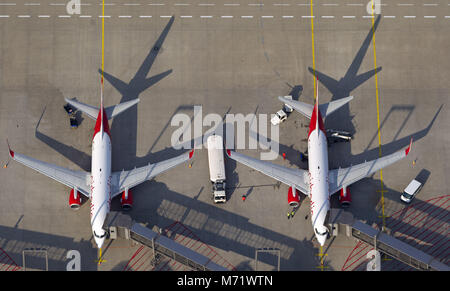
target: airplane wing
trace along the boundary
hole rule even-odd
[[[412,138],[409,146],[407,149],[398,151],[390,155],[360,164],[346,168],[342,168],[331,170],[329,172],[329,191],[330,195],[331,195],[352,184],[376,172],[381,169],[394,163],[402,159],[407,156],[410,151],[412,143]]]
[[[305,195],[309,195],[310,188],[309,183],[308,171],[297,169],[288,168],[265,161],[260,160],[253,158],[247,156],[233,151],[227,150],[227,154],[230,158],[243,164],[258,171],[279,181],[289,186],[294,186],[298,190],[305,194]]]
[[[78,191],[88,198],[90,197],[90,192],[89,181],[90,173],[82,171],[78,171],[72,170],[62,167],[47,163],[15,152],[9,149],[11,158],[16,161],[45,175],[71,188],[77,188]]]
[[[183,154],[179,156],[163,161],[127,171],[116,172],[112,173],[111,190],[112,198],[116,196],[127,189],[134,187],[146,181],[150,180],[156,176],[178,165],[191,159],[195,150],[193,150],[188,153]]]

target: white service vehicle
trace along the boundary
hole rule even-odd
[[[341,141],[347,141],[347,142],[351,141],[353,137],[352,134],[346,131],[337,130],[331,129],[326,129],[326,132],[328,140],[331,143],[335,143]]]
[[[212,184],[212,191],[214,203],[226,203],[226,194],[225,190],[226,186],[226,178],[225,171],[223,141],[222,136],[218,135],[210,135],[207,140],[210,177]]]
[[[423,185],[418,181],[414,179],[413,179],[404,190],[400,198],[401,198],[402,201],[406,203],[410,203],[418,192],[420,191]]]
[[[288,104],[284,104],[284,106],[282,109],[275,113],[276,114],[272,117],[271,122],[274,126],[279,124],[283,122],[287,119],[289,113],[293,112],[293,108],[289,105]],[[284,98],[291,100],[292,100],[292,96],[288,95],[290,96],[284,96]]]

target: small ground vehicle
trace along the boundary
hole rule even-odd
[[[274,126],[279,124],[283,122],[287,119],[287,115],[285,111],[283,110],[279,110],[273,117],[271,120],[271,122]]]
[[[351,141],[353,137],[349,132],[339,130],[331,129],[327,129],[326,132],[329,143],[333,143],[345,141]]]
[[[402,201],[406,203],[410,203],[418,192],[420,191],[423,185],[423,184],[418,181],[415,179],[413,179],[404,190],[400,197]]]
[[[69,120],[71,128],[72,128],[76,129],[78,126],[78,121],[75,114],[77,110],[71,106],[71,105],[67,103],[67,104],[63,106],[65,110],[69,116]]]
[[[76,110],[69,105],[71,104],[66,104],[64,107],[65,110],[69,116],[70,116],[74,114]]]
[[[274,117],[270,120],[273,125],[277,125],[283,122],[287,119],[289,112],[290,114],[293,110],[294,109],[290,106],[286,104],[284,104],[283,108],[277,112],[276,112]],[[284,98],[292,100],[292,96],[284,96]]]
[[[71,128],[77,128],[78,126],[78,122],[75,116],[71,116],[70,118],[70,122]]]

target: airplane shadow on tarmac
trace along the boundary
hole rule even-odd
[[[141,157],[136,157],[137,127],[137,121],[138,115],[137,104],[120,115],[114,118],[111,124],[111,134],[113,138],[112,157],[114,170],[128,169],[147,165],[153,156],[163,159],[167,157],[173,157],[181,152],[171,148],[167,148],[157,153],[150,153],[164,132],[170,124],[170,119],[145,156]],[[128,84],[108,73],[104,72],[104,76],[122,95],[120,103],[129,101],[138,98],[141,93],[169,75],[172,71],[171,69],[151,77],[146,78],[158,54],[161,50],[164,41],[169,32],[174,21],[174,17],[172,17],[150,50],[148,54],[136,73]],[[41,132],[38,129],[41,120],[45,112],[45,107],[35,129],[35,136],[40,140],[76,164],[82,169],[86,171],[90,171],[91,161],[90,155],[64,144]],[[181,106],[172,114],[176,114],[180,110],[184,110],[185,106]],[[101,70],[98,71],[101,75]]]
[[[151,222],[160,226],[168,225],[176,221],[180,221],[195,232],[206,243],[218,248],[238,253],[249,258],[248,262],[240,264],[237,269],[250,269],[251,261],[255,254],[255,248],[264,247],[277,247],[281,249],[281,262],[283,269],[293,269],[298,268],[298,258],[302,257],[300,268],[317,264],[315,253],[310,251],[315,246],[309,241],[299,241],[253,224],[246,217],[226,211],[214,206],[169,190],[165,184],[159,182],[151,181],[142,184],[134,188],[135,208],[128,213],[136,220],[145,223]],[[113,120],[111,128],[113,138],[113,160],[117,169],[146,165],[153,155],[165,158],[179,153],[171,147],[157,153],[149,154],[170,123],[170,118],[145,157],[136,157],[137,106],[135,106]],[[161,34],[132,80],[127,84],[108,73],[103,72],[105,77],[122,95],[121,103],[135,99],[145,90],[171,73],[172,69],[149,78],[145,78],[158,54],[174,20],[173,16]],[[70,146],[64,144],[37,130],[45,111],[45,107],[36,127],[35,136],[39,139],[86,171],[90,170],[90,156]],[[34,234],[29,239],[35,243],[46,241],[54,243],[60,248],[65,248],[73,243],[49,234]],[[84,245],[70,247],[74,249],[88,249],[89,259],[84,261],[94,261],[97,254],[90,241],[85,243],[90,245]],[[60,262],[65,260],[64,256],[49,262],[51,270],[54,266],[66,267]],[[13,229],[5,231],[8,237],[20,236],[25,230],[17,230],[16,235]],[[112,210],[121,208],[116,198],[111,205]],[[262,256],[259,261],[268,260],[271,265],[274,261],[269,257]],[[189,108],[193,106],[179,106],[174,113]],[[81,269],[96,269],[89,264]],[[301,92],[301,86],[297,86],[292,89]],[[151,196],[144,192],[152,191]],[[104,251],[104,256],[108,251],[108,247]],[[13,254],[16,258],[22,254]],[[148,184],[153,183],[150,190]],[[159,205],[154,201],[160,201]],[[12,252],[8,248],[4,250]]]
[[[281,270],[307,270],[319,264],[313,243],[308,240],[298,240],[252,223],[244,216],[220,208],[212,204],[203,202],[170,190],[164,183],[153,181],[148,181],[134,188],[133,187],[135,203],[132,210],[127,212],[135,221],[146,224],[150,229],[155,225],[162,227],[166,227],[177,221],[182,223],[199,237],[204,243],[227,252],[233,252],[248,258],[244,262],[236,266],[238,270],[253,270],[255,252],[256,248],[276,248],[281,250]],[[68,261],[66,257],[67,251],[72,249],[80,251],[82,264],[82,270],[93,270],[97,268],[96,260],[97,250],[90,240],[75,242],[72,238],[20,229],[10,227],[0,226],[0,246],[19,266],[22,258],[22,250],[24,246],[47,248],[49,258],[49,270],[65,270]],[[259,261],[275,267],[277,261],[274,257],[266,256],[260,256]],[[111,205],[112,210],[120,210],[120,203],[116,198]],[[113,268],[120,271],[124,268],[126,261],[121,261]],[[32,268],[33,255],[28,255],[27,260],[27,266]],[[108,254],[111,250],[106,246],[103,254],[109,265]],[[42,268],[42,262],[34,268]],[[34,256],[36,261],[42,257]],[[110,246],[111,241],[105,243]],[[68,209],[64,211],[72,211]]]
[[[318,264],[315,248],[310,240],[299,241],[249,222],[248,218],[169,190],[164,183],[149,181],[134,188],[135,208],[128,213],[139,222],[154,224],[160,226],[169,225],[175,221],[180,221],[199,236],[205,243],[223,250],[237,253],[250,259],[237,266],[238,270],[251,269],[256,248],[275,247],[281,250],[281,270],[307,269]],[[111,130],[114,137],[113,158],[117,169],[146,165],[152,156],[164,158],[175,156],[179,152],[170,147],[157,153],[150,153],[170,123],[170,119],[147,153],[144,157],[136,157],[137,127],[137,106],[135,106],[113,120]],[[148,78],[146,77],[159,52],[174,20],[173,17],[168,23],[137,72],[128,84],[105,72],[104,76],[122,95],[122,103],[139,97],[142,92],[170,74],[172,69]],[[4,242],[1,247],[19,262],[22,254],[9,247],[6,243],[11,240],[41,242],[50,242],[59,248],[65,249],[69,248],[86,250],[89,259],[84,261],[94,261],[97,254],[90,241],[77,244],[71,239],[1,226]],[[352,64],[344,77],[338,82],[316,70],[317,77],[333,94],[332,101],[348,96],[350,92],[374,75],[375,70],[356,76],[358,70],[372,38],[372,30],[364,42]],[[379,212],[372,207],[377,204],[380,198],[376,193],[358,195],[357,192],[367,192],[366,188],[369,183],[374,190],[380,186],[379,180],[366,179],[363,190],[358,183],[352,186],[353,198],[359,206],[358,199],[367,199],[371,201],[367,204],[370,209],[348,209],[358,218],[365,219],[373,217],[373,222],[378,221]],[[88,171],[90,167],[90,156],[70,146],[65,145],[38,131],[38,125],[35,133],[36,137],[75,163],[81,168]],[[441,106],[427,128],[416,133],[382,146],[382,154],[389,154],[407,145],[411,136],[415,141],[427,135],[443,106]],[[347,104],[327,120],[327,124],[336,124],[353,133],[355,132]],[[377,158],[378,149],[369,150],[355,156],[351,156],[350,143],[341,143],[339,151],[351,163],[361,162],[365,159]],[[49,267],[60,266],[64,270],[66,261],[65,253],[57,258],[50,258]],[[387,199],[397,200],[400,194],[389,189],[385,195]],[[292,151],[287,157],[295,157],[292,147],[280,145],[282,152]],[[227,159],[227,173],[234,170],[236,165]],[[116,198],[112,203],[112,209],[121,209]],[[230,176],[230,184],[237,183],[237,174]],[[262,261],[272,264],[273,259],[261,257]],[[191,105],[178,107],[174,113],[187,108]],[[89,264],[81,268],[89,269],[96,268]],[[406,109],[401,106],[390,111]],[[375,23],[375,29],[379,22],[379,17]],[[292,163],[299,163],[296,158]],[[390,112],[383,122],[388,118]]]
[[[134,188],[136,206],[128,213],[137,222],[145,223],[150,229],[154,225],[161,227],[170,226],[174,221],[179,221],[198,236],[204,243],[227,252],[231,251],[248,258],[236,266],[237,270],[253,270],[255,252],[256,248],[275,248],[281,250],[281,270],[312,270],[312,266],[318,266],[317,247],[309,239],[303,240],[297,240],[274,231],[251,223],[248,218],[243,216],[170,190],[163,182],[149,181]],[[19,266],[21,261],[23,247],[39,247],[48,249],[49,265],[49,270],[65,270],[68,260],[66,256],[68,250],[79,250],[81,255],[82,270],[96,270],[98,266],[95,262],[97,251],[90,240],[75,242],[72,238],[20,229],[11,227],[0,226],[0,246]],[[409,222],[405,220],[408,207],[419,210],[427,216],[425,222],[429,221],[435,225],[447,223],[448,210],[436,203],[431,204],[425,201],[419,201],[420,196],[409,206],[395,204],[396,209],[388,209],[392,215],[395,211],[399,216],[389,218],[389,225],[396,225],[395,236],[409,243],[406,239],[415,232],[424,244],[432,245],[436,242],[444,242],[445,246],[438,246],[438,251],[447,248],[446,233],[442,232],[442,228],[427,228],[424,234],[424,228],[415,224],[419,219]],[[374,210],[373,205],[379,205],[380,196],[374,190],[379,187],[380,180],[368,179],[364,185],[356,183],[352,191],[355,208],[351,206],[347,211],[351,211],[355,218],[361,220],[370,225],[379,222],[380,208]],[[42,269],[44,265],[43,256],[27,255],[27,268]],[[277,259],[273,256],[261,255],[258,260],[276,268]],[[387,199],[398,201],[401,193],[385,186]],[[114,265],[113,270],[122,270],[128,261],[124,260]],[[112,209],[121,209],[118,200],[113,200]],[[445,253],[437,255],[438,260],[444,260]],[[104,254],[107,260],[109,251],[106,247]],[[339,202],[333,201],[331,207],[336,207]],[[332,238],[328,240],[327,247],[332,244]],[[413,242],[415,247],[420,247],[417,242]],[[196,198],[202,193],[202,186]],[[328,257],[326,261],[330,261],[334,258]],[[290,223],[297,223],[294,218]]]

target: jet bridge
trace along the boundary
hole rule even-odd
[[[109,233],[109,239],[117,239],[118,237],[132,240],[150,248],[153,250],[154,261],[157,254],[163,255],[180,263],[194,270],[203,271],[229,271],[228,269],[213,262],[208,258],[174,241],[169,238],[142,225],[132,220],[130,216],[119,212],[110,212],[106,218],[103,229]]]
[[[341,209],[337,209],[331,208],[329,215],[329,226],[331,231],[331,235],[337,236],[340,228],[344,229],[347,236],[352,237],[372,246],[377,250],[410,266],[419,270],[449,271],[450,267],[427,254],[394,237],[353,218],[352,214]]]

